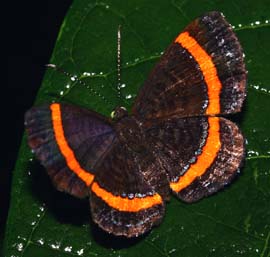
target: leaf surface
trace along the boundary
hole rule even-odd
[[[269,48],[270,28],[270,6],[267,0],[213,1],[177,1],[131,0],[127,1],[113,0],[96,1],[75,0],[64,21],[58,37],[51,61],[84,81],[87,85],[82,85],[50,69],[46,73],[35,104],[56,101],[69,102],[95,110],[107,116],[117,104],[130,108],[139,89],[163,51],[185,26],[195,18],[208,11],[215,10],[222,11],[229,22],[233,25],[245,52],[248,75],[248,96],[242,113],[232,118],[239,124],[247,140],[247,156],[245,164],[238,179],[224,191],[194,204],[185,204],[174,198],[167,205],[166,215],[162,224],[140,239],[127,240],[113,237],[103,232],[90,221],[88,201],[80,201],[56,191],[52,186],[43,168],[34,159],[28,147],[24,136],[13,177],[10,209],[4,244],[4,257],[26,257],[119,256],[191,256],[214,257],[225,256],[270,257],[270,87],[270,52]],[[121,25],[122,84],[122,97],[118,98],[116,61],[117,51],[117,28]]]

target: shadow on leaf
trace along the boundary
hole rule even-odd
[[[31,168],[33,170],[31,184],[32,193],[37,197],[40,202],[45,203],[48,208],[49,212],[53,214],[59,223],[68,223],[80,226],[89,222],[89,212],[88,199],[81,200],[62,192],[57,191],[52,184],[49,177],[44,169],[38,162],[39,161],[34,161]]]
[[[112,234],[110,234],[104,231],[100,228],[95,223],[91,222],[91,232],[95,241],[101,245],[106,248],[117,250],[121,249],[128,248],[138,243],[143,240],[148,235],[146,234],[142,235],[142,236],[131,238],[127,238],[123,236],[116,236]]]

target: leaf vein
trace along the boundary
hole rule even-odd
[[[146,238],[145,242],[150,246],[156,250],[157,250],[160,255],[163,256],[169,257],[169,255],[159,247],[155,244],[154,244],[148,240]]]
[[[213,221],[217,224],[223,225],[224,226],[239,233],[244,234],[252,238],[259,240],[263,240],[263,239],[255,235],[248,233],[245,231],[239,229],[235,227],[225,223],[220,220],[218,220],[210,216],[200,212],[196,211],[192,211],[193,214],[204,217],[211,220],[212,221]],[[188,211],[191,212],[191,210],[189,210],[189,209],[182,206],[180,207],[183,208]]]
[[[182,7],[186,2],[185,0],[180,3],[182,4],[178,5],[176,4],[175,0],[171,0],[171,2],[170,2],[172,6],[176,8],[177,12],[178,10],[182,16],[189,22],[190,22],[191,18],[187,16],[185,12],[183,11]]]
[[[259,155],[257,156],[250,156],[245,159],[247,160],[262,159],[270,159],[270,155]]]
[[[25,251],[33,241],[31,240],[34,233],[38,227],[41,221],[44,217],[47,210],[46,207],[43,212],[40,215],[36,223],[33,227],[27,239],[26,244],[21,253],[21,256],[23,256]]]
[[[268,90],[265,89],[262,90],[262,88],[260,89],[255,87],[257,86],[255,86],[251,84],[252,85],[248,85],[248,87],[258,93],[264,94],[265,95],[270,96],[270,90],[266,91]]]
[[[59,252],[62,253],[64,253],[68,255],[75,256],[87,256],[83,254],[81,255],[71,252],[63,251],[62,249],[49,247],[50,246],[40,244],[33,241],[31,241],[30,244],[46,249]],[[96,253],[87,251],[87,254],[94,255],[92,256],[97,256],[97,254]]]
[[[239,31],[253,29],[253,30],[256,29],[265,27],[269,27],[270,25],[269,23],[262,23],[264,24],[252,25],[245,25],[241,27],[234,28],[234,31]]]
[[[267,237],[266,237],[264,246],[261,254],[260,257],[264,257],[264,253],[265,254],[268,247],[270,236],[270,232],[269,230]],[[268,255],[265,256],[268,257],[270,253],[269,252]]]

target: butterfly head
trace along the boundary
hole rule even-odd
[[[116,121],[128,116],[128,112],[125,107],[117,107],[112,111],[111,116],[111,118],[115,121]]]

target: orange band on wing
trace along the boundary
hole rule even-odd
[[[202,154],[197,157],[197,161],[189,167],[189,168],[183,176],[181,176],[177,182],[170,182],[170,186],[173,191],[178,192],[190,185],[196,178],[202,176],[207,170],[214,161],[218,154],[219,150],[221,146],[219,129],[220,129],[219,121],[219,117],[209,117],[208,120],[209,125],[208,132],[208,136],[205,144],[202,150]]]
[[[152,196],[145,196],[147,197],[128,199],[130,198],[124,198],[120,196],[115,196],[109,192],[100,187],[95,181],[92,185],[91,190],[107,204],[111,207],[120,211],[129,212],[137,212],[141,210],[153,207],[153,206],[158,204],[162,204],[162,199],[160,195],[159,194],[155,194]]]
[[[61,153],[64,157],[69,168],[71,170],[81,179],[84,181],[87,186],[89,186],[92,182],[95,176],[91,174],[83,169],[78,162],[72,150],[69,146],[67,141],[66,141],[62,124],[62,122],[60,104],[55,103],[50,106],[50,107],[52,114],[51,113],[52,119],[54,132],[57,144],[59,148]]]
[[[204,79],[207,85],[208,99],[209,100],[207,109],[206,110],[206,114],[216,114],[220,113],[220,94],[222,85],[218,77],[217,71],[212,59],[202,47],[198,43],[194,38],[190,36],[188,32],[183,32],[176,38],[175,42],[179,43],[183,47],[188,50],[188,51],[194,58],[199,65],[204,77]]]

